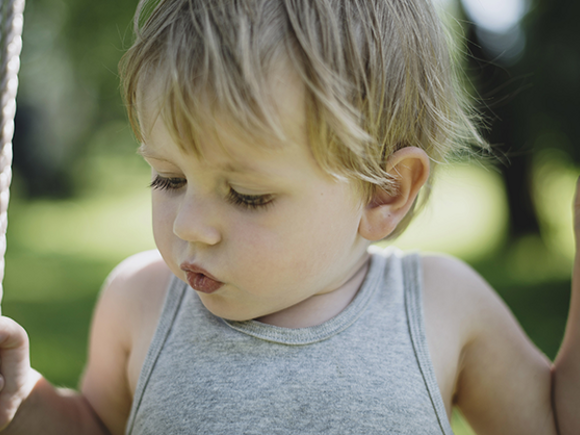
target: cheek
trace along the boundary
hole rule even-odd
[[[253,225],[249,223],[238,222],[235,226],[233,234],[238,234],[239,259],[244,263],[243,270],[248,277],[253,273],[263,277],[266,272],[272,281],[291,280],[311,281],[318,278],[327,271],[333,270],[343,264],[343,259],[350,255],[356,237],[358,225],[357,215],[351,209],[347,210],[332,203],[317,201],[304,207],[295,207],[290,210],[281,210],[275,222],[270,222],[268,226]]]
[[[251,292],[260,292],[265,289],[278,288],[288,282],[299,268],[308,265],[305,261],[303,265],[302,246],[301,236],[284,218],[276,216],[276,219],[269,219],[258,222],[243,218],[230,221],[227,243],[228,268],[235,268],[235,275],[239,280],[238,284]],[[282,212],[280,216],[285,216]]]
[[[171,202],[163,199],[159,192],[152,191],[152,223],[154,239],[158,249],[163,254],[169,249],[173,234],[173,227],[174,217],[173,208]]]
[[[317,273],[339,269],[345,266],[346,262],[351,256],[356,244],[360,219],[360,213],[349,205],[351,204],[345,201],[342,192],[330,192],[321,197],[312,207],[309,211],[302,216],[301,222],[291,231],[298,236],[294,242],[300,244],[302,254],[303,266],[306,270],[310,269],[313,273]],[[296,261],[301,261],[300,257]]]

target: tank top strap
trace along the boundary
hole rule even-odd
[[[155,364],[170,333],[175,322],[176,317],[182,304],[187,288],[176,276],[172,276],[159,320],[157,328],[144,361],[134,395],[132,408],[127,424],[125,434],[130,435],[132,432],[135,418],[148,383]]]
[[[426,386],[442,432],[446,435],[453,435],[452,429],[448,420],[445,408],[437,382],[427,343],[424,319],[424,311],[422,299],[422,291],[423,287],[421,258],[419,253],[414,252],[403,256],[402,262],[404,282],[405,306],[408,321],[408,325],[414,352],[422,375]]]

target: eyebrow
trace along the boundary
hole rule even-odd
[[[255,167],[245,163],[235,162],[237,163],[228,163],[217,165],[218,169],[219,169],[225,172],[232,173],[246,174],[266,176],[270,176],[272,174],[259,170]]]
[[[136,153],[142,157],[147,159],[148,158],[165,161],[169,162],[168,160],[160,156],[152,151],[143,143],[142,143],[137,150]]]
[[[248,163],[236,162],[228,162],[214,166],[224,172],[246,175],[252,175],[264,177],[272,177],[271,173],[259,170],[254,166]],[[149,148],[143,143],[137,149],[136,153],[144,158],[147,158],[173,163],[169,160],[157,154]]]

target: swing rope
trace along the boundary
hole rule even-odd
[[[9,197],[9,190],[12,173],[11,169],[12,159],[12,140],[14,132],[14,118],[16,111],[16,96],[18,84],[18,72],[20,65],[20,55],[22,44],[21,34],[22,35],[24,0],[0,0],[0,87],[1,92],[0,133],[0,303],[3,294],[2,283],[4,275],[5,263],[4,256],[6,249],[7,212]]]

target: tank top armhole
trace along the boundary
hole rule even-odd
[[[405,298],[405,306],[407,315],[409,331],[415,355],[437,418],[442,434],[447,435],[454,435],[448,419],[443,401],[437,382],[427,344],[424,320],[424,312],[422,298],[422,271],[420,254],[416,253],[411,253],[402,258],[403,269]]]
[[[126,435],[132,434],[135,419],[154,367],[164,345],[171,330],[187,289],[186,285],[176,277],[172,276],[168,286],[167,294],[164,303],[158,324],[143,364],[139,377],[134,396],[131,410],[125,431]]]

